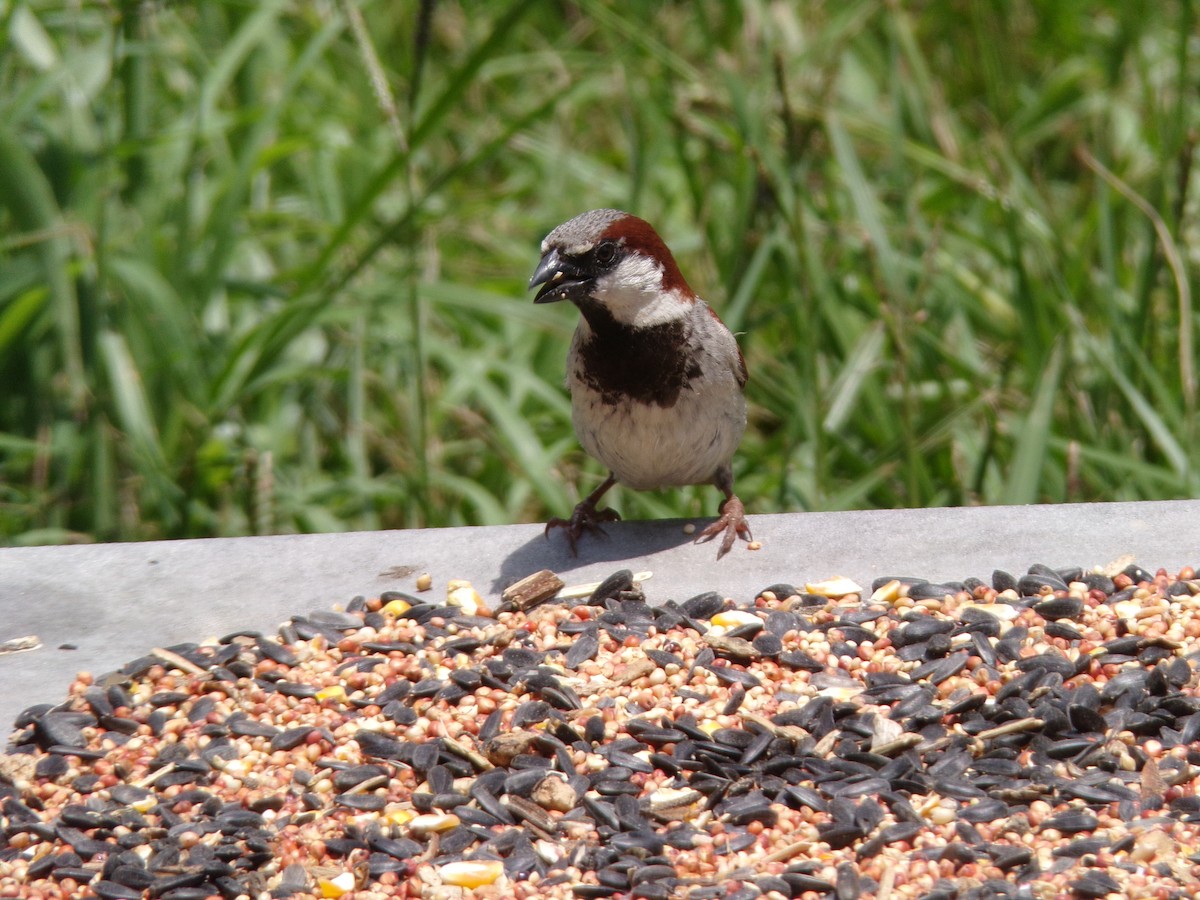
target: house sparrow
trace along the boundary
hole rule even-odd
[[[729,551],[738,536],[752,539],[743,504],[734,493],[731,461],[746,426],[746,408],[743,393],[747,372],[737,341],[714,311],[690,289],[665,243],[646,221],[619,210],[599,209],[584,213],[552,230],[541,244],[542,256],[528,287],[541,286],[534,303],[570,300],[582,314],[567,357],[567,385],[571,394],[574,427],[584,449],[611,471],[607,479],[578,505],[569,519],[551,518],[545,529],[564,528],[573,553],[581,533],[620,518],[614,510],[596,508],[601,496],[618,481],[638,491],[711,482],[725,494],[720,518],[700,533],[697,543],[723,534],[717,559]]]

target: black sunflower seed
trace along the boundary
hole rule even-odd
[[[923,582],[918,584],[911,585],[908,590],[908,596],[915,600],[941,599],[945,597],[954,595],[963,586]]]
[[[1106,595],[1110,595],[1115,592],[1115,585],[1112,578],[1101,573],[1092,572],[1082,574],[1082,582],[1091,590],[1097,590]]]
[[[1069,597],[1053,597],[1033,604],[1034,611],[1047,620],[1070,619],[1076,619],[1081,615],[1084,609],[1083,601],[1077,598]]]
[[[599,649],[598,627],[593,624],[584,632],[578,636],[566,654],[565,662],[568,667],[574,669],[579,667],[582,663],[595,657]]]
[[[1149,572],[1136,564],[1130,564],[1121,572],[1137,584],[1153,582],[1154,576]]]
[[[1102,898],[1121,892],[1121,885],[1113,878],[1105,872],[1092,870],[1087,872],[1081,877],[1071,882],[1071,890],[1077,896],[1087,898]]]
[[[588,599],[587,604],[595,606],[603,605],[605,601],[614,598],[624,591],[630,590],[633,586],[633,572],[628,569],[621,569],[610,575],[599,584]]]
[[[110,881],[98,880],[91,883],[89,887],[97,896],[106,900],[141,900],[143,893],[141,889],[130,887]]]
[[[725,608],[726,604],[724,599],[716,592],[707,592],[695,596],[685,601],[680,605],[682,612],[690,618],[700,620],[708,620]]]
[[[1002,570],[997,569],[993,571],[992,578],[992,586],[996,591],[1001,592],[1008,590],[1016,590],[1018,585],[1017,579],[1012,575]]]
[[[1041,830],[1053,829],[1066,834],[1073,834],[1085,831],[1092,831],[1098,826],[1099,822],[1097,818],[1089,812],[1082,810],[1070,810],[1049,817],[1041,823]]]

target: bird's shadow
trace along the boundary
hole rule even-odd
[[[499,594],[510,585],[534,572],[549,569],[559,574],[597,563],[626,561],[673,549],[693,541],[695,537],[683,531],[684,524],[695,523],[698,531],[710,520],[680,519],[625,521],[605,524],[603,533],[584,533],[577,542],[578,555],[572,555],[566,536],[560,529],[554,529],[547,535],[539,533],[508,555],[503,561],[499,572],[492,585],[492,593]]]

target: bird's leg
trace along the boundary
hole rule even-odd
[[[732,547],[737,537],[741,536],[744,540],[751,541],[752,537],[742,501],[733,493],[732,467],[726,466],[719,471],[714,479],[714,484],[725,494],[725,499],[720,508],[721,516],[697,536],[695,543],[706,542],[723,533],[723,537],[716,558],[721,559]]]
[[[569,519],[554,517],[548,520],[545,530],[547,538],[552,528],[561,527],[565,529],[572,555],[577,556],[577,541],[585,530],[605,534],[601,523],[619,521],[621,516],[613,509],[598,510],[596,504],[600,499],[616,482],[615,474],[610,473],[609,477],[576,506]]]

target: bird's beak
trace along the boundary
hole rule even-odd
[[[544,285],[535,297],[534,303],[549,303],[568,299],[571,288],[587,280],[589,276],[571,259],[560,254],[557,248],[552,248],[543,255],[529,282],[529,290],[539,285]]]

